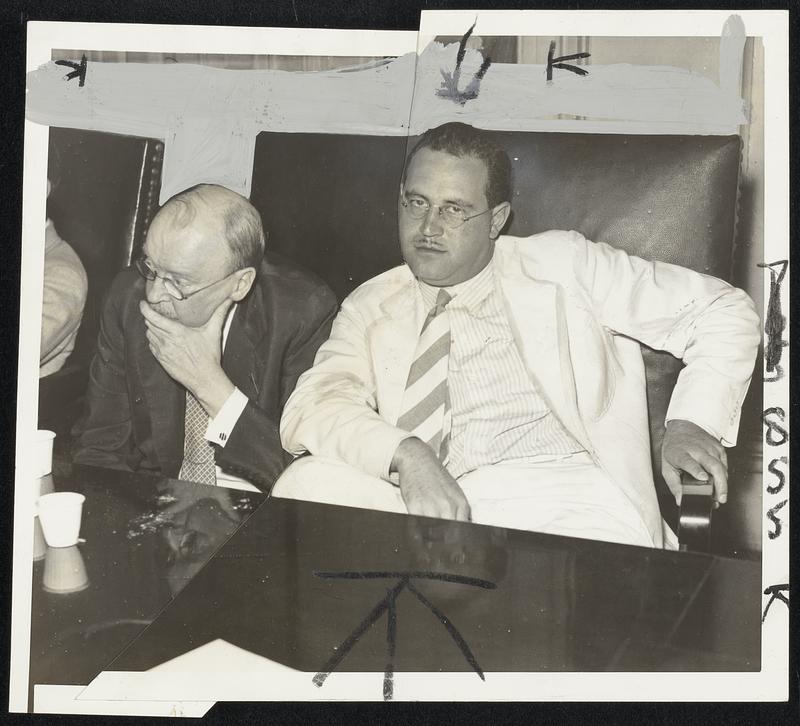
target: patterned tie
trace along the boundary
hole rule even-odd
[[[216,485],[215,459],[212,445],[203,437],[209,423],[209,417],[197,399],[187,389],[186,396],[184,450],[184,457],[179,475],[179,479],[210,485]]]
[[[436,304],[428,315],[423,326],[407,381],[402,403],[401,414],[397,422],[398,427],[407,431],[429,444],[442,462],[446,461],[451,425],[450,402],[447,385],[448,363],[451,340],[449,320],[447,314],[442,314],[452,297],[443,289],[438,294]]]

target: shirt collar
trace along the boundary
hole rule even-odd
[[[475,276],[461,283],[443,288],[452,296],[452,301],[448,304],[448,308],[458,307],[474,314],[491,293],[494,287],[493,259]],[[438,293],[441,288],[432,286],[418,279],[420,290],[426,310],[430,310],[436,303]]]
[[[228,336],[232,323],[234,315],[238,307],[238,303],[236,302],[232,304],[230,309],[227,314],[223,329],[222,338],[222,350],[224,351],[227,341]]]

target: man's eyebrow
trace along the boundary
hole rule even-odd
[[[445,199],[442,203],[442,205],[454,205],[470,209],[475,208],[475,204],[459,198],[452,198],[450,199]],[[415,196],[424,199],[430,203],[430,200],[424,195],[411,189],[404,189],[403,191],[405,196]]]
[[[178,279],[190,284],[196,284],[195,278],[191,275],[187,273],[175,272],[167,270],[168,271],[159,272],[159,276],[172,280]],[[149,256],[146,245],[143,245],[142,250],[142,254],[152,265],[152,260]]]
[[[472,203],[462,199],[456,198],[444,200],[443,204],[448,204],[455,205],[460,207],[469,208],[474,208],[474,205]]]

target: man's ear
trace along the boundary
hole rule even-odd
[[[255,280],[256,272],[255,268],[248,267],[235,272],[236,286],[230,298],[237,302],[241,301],[249,292]]]
[[[492,210],[491,219],[490,238],[494,240],[499,236],[509,217],[511,210],[511,206],[509,202],[502,202],[494,207]]]

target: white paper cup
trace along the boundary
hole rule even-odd
[[[50,547],[46,550],[43,578],[43,588],[48,592],[65,594],[81,591],[88,587],[89,581],[84,561],[81,553],[77,546],[54,548]]]
[[[33,560],[38,561],[44,558],[47,548],[47,547],[38,517],[34,517],[34,532],[33,555]]]
[[[41,496],[36,503],[40,521],[46,542],[52,548],[69,547],[77,544],[79,536],[83,502],[85,501],[84,495],[73,492],[58,492]]]
[[[51,473],[52,469],[53,444],[56,434],[48,430],[37,430],[36,434],[33,440],[30,454],[32,458],[33,474],[34,478],[39,478]]]

